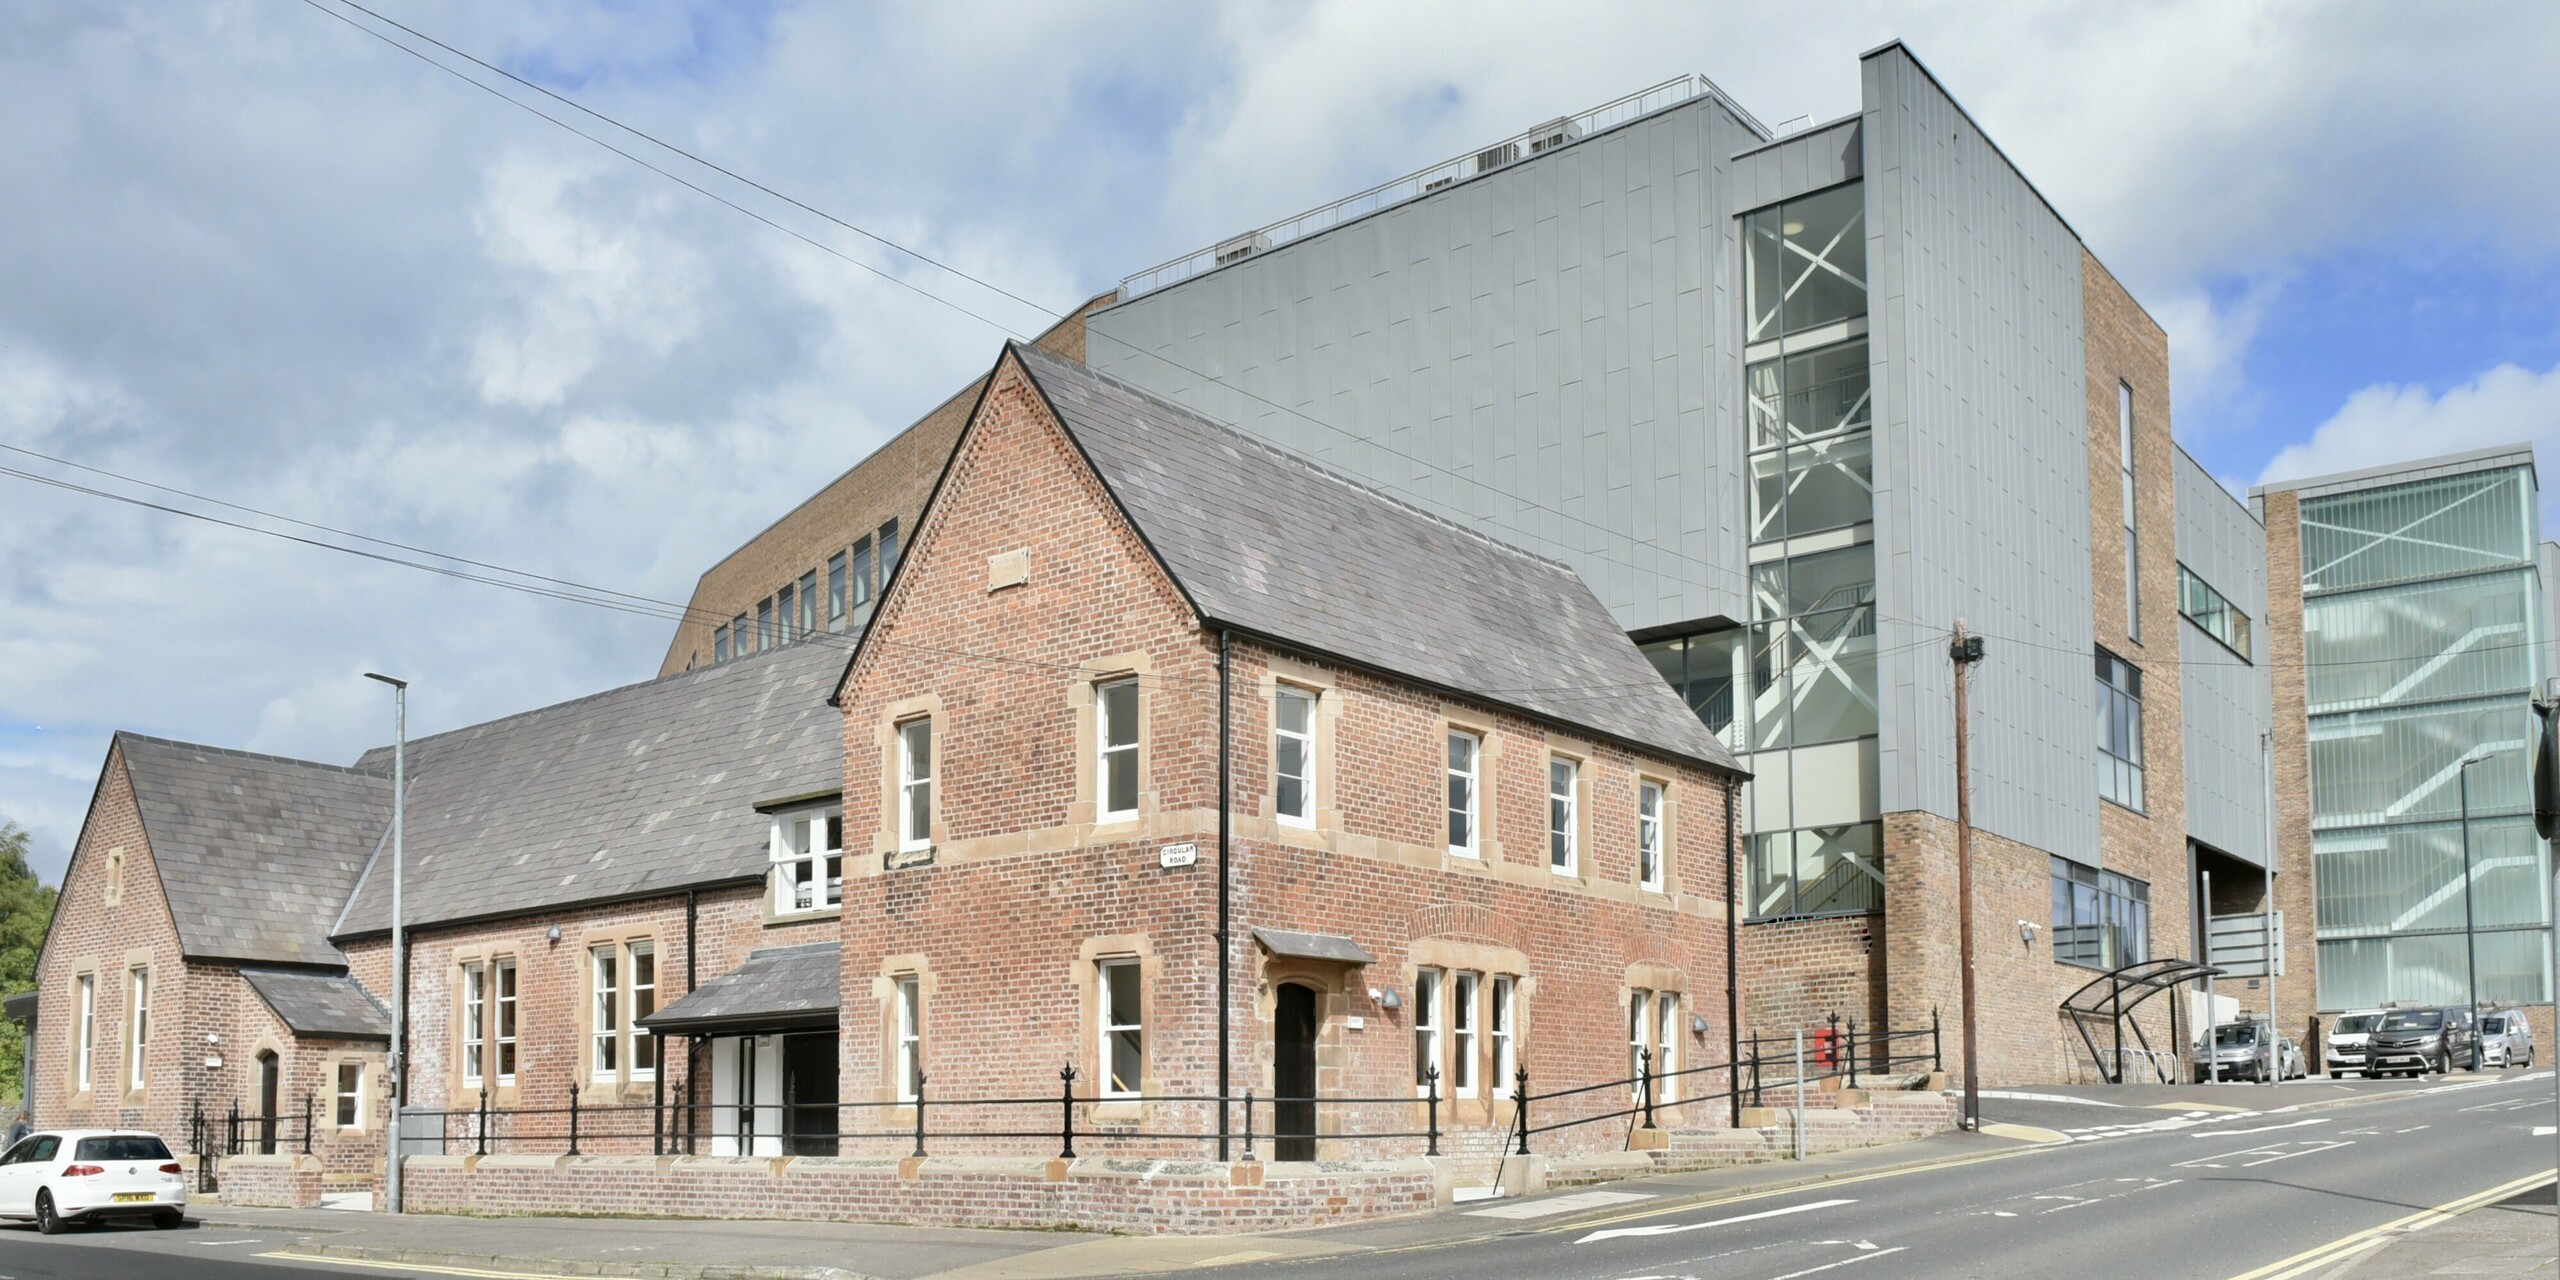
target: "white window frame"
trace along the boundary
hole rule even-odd
[[[895,1085],[898,1102],[913,1102],[918,1096],[918,1076],[922,1075],[921,994],[920,976],[912,973],[895,975],[893,982],[895,1049]]]
[[[496,1084],[502,1088],[515,1086],[517,1079],[516,1063],[511,1064],[509,1051],[519,1049],[518,998],[518,977],[516,961],[510,957],[492,961],[494,991],[492,1039],[494,1061],[492,1065]]]
[[[899,722],[896,726],[899,765],[898,818],[899,848],[906,853],[931,849],[931,805],[934,767],[932,717],[922,716]]]
[[[1415,1038],[1415,1097],[1428,1097],[1432,1088],[1426,1076],[1428,1069],[1440,1063],[1444,1049],[1444,1029],[1446,1024],[1442,1009],[1446,988],[1446,976],[1441,969],[1425,967],[1415,971],[1412,1028]]]
[[[1491,979],[1487,1015],[1487,1033],[1491,1051],[1491,1094],[1495,1097],[1511,1097],[1517,1064],[1518,1038],[1516,994],[1518,981],[1510,975],[1494,975]]]
[[[591,948],[589,971],[591,1020],[590,1033],[589,1071],[591,1082],[614,1083],[620,1080],[622,990],[620,949],[616,944],[608,943]]]
[[[1447,751],[1453,756],[1464,743],[1465,762],[1463,769],[1455,762],[1446,762],[1445,771],[1450,800],[1447,808],[1452,824],[1462,818],[1466,829],[1463,843],[1452,838],[1448,845],[1449,855],[1480,859],[1482,846],[1481,800],[1482,736],[1473,732],[1452,727],[1447,734]],[[1455,798],[1462,786],[1464,791],[1463,806]]]
[[[1096,810],[1098,821],[1117,821],[1137,818],[1139,809],[1135,801],[1139,781],[1137,777],[1143,733],[1143,698],[1134,675],[1096,681],[1094,685]],[[1124,765],[1132,779],[1133,806],[1124,810],[1111,809],[1111,781],[1114,764]],[[1108,709],[1107,692],[1124,686],[1130,690],[1131,718],[1139,722],[1124,726],[1116,724]],[[1126,742],[1114,742],[1115,732],[1124,727],[1128,732]]]
[[[1640,779],[1638,789],[1637,851],[1638,855],[1638,883],[1642,889],[1661,892],[1665,883],[1663,831],[1665,790],[1662,784],[1650,779]]]
[[[1655,994],[1655,1013],[1654,1071],[1657,1077],[1655,1103],[1662,1104],[1672,1101],[1676,1095],[1675,1083],[1670,1074],[1676,1070],[1681,1027],[1680,1020],[1681,995],[1677,992],[1663,991]]]
[[[129,997],[127,1061],[127,1090],[139,1093],[146,1088],[151,975],[148,966],[138,966],[129,970],[128,993]]]
[[[356,1130],[362,1127],[363,1117],[364,1069],[361,1061],[341,1060],[335,1066],[335,1079],[333,1083],[333,1117],[340,1130]],[[351,1091],[347,1086],[346,1074],[349,1068],[355,1069],[355,1086]]]
[[[489,993],[487,965],[474,961],[462,965],[461,1081],[466,1088],[477,1089],[483,1087],[486,1080],[489,1021]]]
[[[1097,961],[1098,1078],[1101,1097],[1133,1098],[1142,1094],[1145,1069],[1144,1000],[1144,973],[1136,957],[1115,957]],[[1138,1077],[1125,1088],[1116,1083],[1115,1058],[1115,1036],[1123,1031],[1138,1033]],[[1119,1009],[1113,995],[1112,979],[1115,973],[1125,970],[1136,979],[1138,1009]]]
[[[1314,827],[1315,763],[1317,696],[1313,691],[1285,684],[1275,688],[1273,704],[1273,794],[1275,814],[1282,824],[1300,827]],[[1302,773],[1295,778],[1299,785],[1300,813],[1290,813],[1283,804],[1281,782],[1291,776],[1283,772],[1281,747],[1294,740],[1299,746]],[[1282,708],[1293,703],[1304,709],[1303,730],[1285,729]]]
[[[770,834],[770,901],[773,914],[780,916],[809,914],[836,908],[841,902],[842,868],[842,806],[830,804],[781,811],[774,816]],[[805,874],[810,901],[800,902],[801,875]]]
[[[625,951],[625,981],[628,1015],[625,1019],[630,1044],[626,1052],[627,1078],[636,1082],[653,1081],[657,1075],[654,1038],[639,1026],[639,1020],[655,1011],[657,988],[657,952],[653,941],[637,941],[627,944]],[[652,1050],[646,1066],[642,1065],[642,1047],[646,1043]],[[647,982],[642,981],[642,960],[648,961]],[[647,995],[646,1008],[642,1008],[644,991]]]
[[[1627,1011],[1629,1065],[1632,1095],[1640,1097],[1642,1085],[1634,1082],[1643,1072],[1642,1052],[1649,1047],[1647,1041],[1653,1024],[1652,1007],[1652,991],[1640,988],[1631,991]]]
[[[1578,876],[1578,798],[1580,762],[1568,757],[1550,756],[1548,797],[1550,803],[1549,868],[1555,875]]]
[[[92,1089],[95,1039],[95,973],[84,973],[77,976],[76,1073],[77,1092],[87,1093]]]
[[[1449,1096],[1459,1098],[1479,1097],[1478,1067],[1479,1020],[1482,975],[1471,971],[1459,971],[1451,975],[1450,1059],[1446,1073],[1451,1086]]]

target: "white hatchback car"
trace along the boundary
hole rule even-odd
[[[148,1217],[164,1229],[182,1224],[186,1200],[184,1169],[160,1137],[146,1132],[102,1130],[63,1130],[34,1132],[0,1155],[0,1218],[32,1219],[41,1233],[55,1234],[72,1222],[91,1222],[118,1217]]]

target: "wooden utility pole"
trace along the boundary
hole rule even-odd
[[[1972,875],[1968,743],[1968,670],[1983,657],[1983,639],[1967,635],[1964,622],[1957,619],[1949,652],[1954,666],[1954,741],[1956,776],[1956,851],[1959,909],[1963,1067],[1963,1128],[1980,1131],[1975,984],[1974,906]]]

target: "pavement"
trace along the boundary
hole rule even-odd
[[[685,1280],[1065,1280],[1069,1277],[1213,1273],[1225,1280],[1292,1280],[1295,1276],[1662,1275],[1795,1276],[1848,1267],[1878,1276],[2085,1274],[2293,1280],[2298,1277],[2554,1274],[2550,1071],[2392,1081],[2307,1081],[2273,1087],[2071,1086],[1985,1092],[1986,1130],[1791,1162],[1667,1175],[1455,1208],[1397,1220],[1258,1236],[1188,1238],[910,1228],[861,1224],[580,1219],[483,1219],[204,1207],[187,1231],[112,1228],[43,1239],[24,1228],[0,1228],[0,1276],[10,1280],[247,1280],[251,1277],[608,1275]]]

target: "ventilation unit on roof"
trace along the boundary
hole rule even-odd
[[[1272,247],[1272,243],[1268,235],[1257,232],[1225,241],[1216,246],[1213,256],[1216,264],[1222,266],[1247,258]]]
[[[1530,131],[1529,147],[1532,154],[1537,154],[1579,138],[1583,132],[1581,126],[1570,117],[1560,117],[1537,127]]]
[[[1476,172],[1482,173],[1511,164],[1521,158],[1518,142],[1507,142],[1478,153],[1475,159]]]

